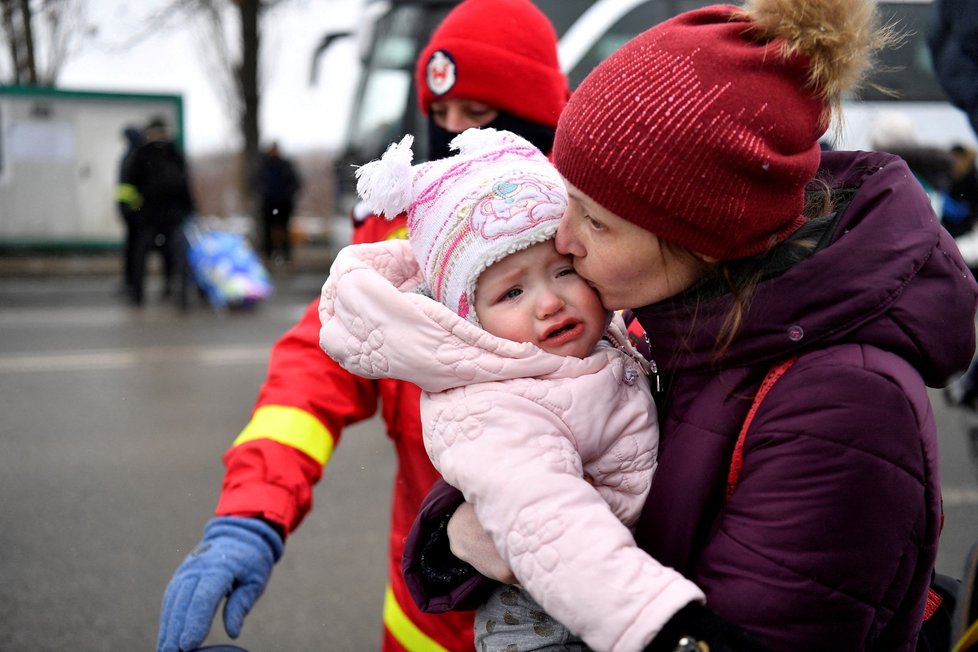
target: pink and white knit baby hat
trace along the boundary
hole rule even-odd
[[[360,167],[356,172],[358,194],[371,209],[391,219],[407,210],[409,240],[431,296],[467,320],[479,324],[473,309],[475,284],[480,274],[490,265],[511,254],[554,237],[559,222],[567,207],[567,194],[563,180],[545,156],[532,143],[510,132],[487,128],[467,130],[454,138],[450,145],[459,154],[413,166],[412,135],[390,146],[381,159]]]

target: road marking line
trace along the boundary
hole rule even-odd
[[[68,318],[72,326],[94,326],[124,323],[131,318],[133,311],[114,306],[108,306],[103,308],[76,308],[69,310],[63,307],[49,308],[20,308],[12,309],[6,308],[0,312],[0,326],[15,327],[27,326],[32,328],[43,327],[64,327]]]
[[[26,354],[10,356],[0,356],[0,373],[90,370],[128,369],[143,365],[176,363],[181,364],[196,364],[210,366],[222,366],[240,364],[266,364],[270,351],[270,347],[227,347],[221,348],[205,347],[155,347],[150,348],[123,350],[96,350],[69,352],[54,354]]]
[[[46,328],[50,327],[61,328],[65,327],[65,320],[70,319],[71,326],[98,326],[177,322],[184,323],[189,319],[208,320],[225,318],[227,316],[207,306],[192,307],[187,313],[182,313],[174,306],[149,306],[141,311],[126,306],[82,307],[70,307],[58,306],[43,308],[8,308],[0,305],[0,326],[15,327]],[[294,324],[304,312],[310,303],[290,302],[276,305],[272,314],[263,316],[264,320]],[[240,316],[246,320],[248,315]]]

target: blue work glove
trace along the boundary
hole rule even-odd
[[[157,652],[174,652],[195,650],[206,638],[220,602],[227,597],[223,615],[225,629],[231,638],[238,638],[244,619],[264,590],[275,562],[281,557],[284,547],[282,538],[272,526],[258,518],[225,517],[212,518],[205,527],[203,539],[178,568],[165,591],[160,619],[160,628]]]

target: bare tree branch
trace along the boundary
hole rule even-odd
[[[97,29],[87,21],[84,4],[78,0],[44,0],[39,17],[44,28],[45,62],[39,71],[40,83],[50,85],[55,84],[65,63],[82,48],[85,43],[95,37]]]
[[[22,61],[26,64],[27,74],[27,82],[33,85],[37,85],[37,71],[34,50],[33,27],[32,13],[29,0],[21,0],[21,17],[22,25],[20,26],[24,48]]]
[[[7,42],[11,68],[10,79],[15,85],[21,83],[20,77],[21,69],[21,52],[18,46],[19,34],[15,21],[15,13],[17,9],[14,4],[13,0],[0,0],[0,6],[2,9],[3,31]]]
[[[16,84],[53,85],[67,59],[79,49],[84,42],[93,36],[95,30],[86,20],[83,0],[38,0],[32,3],[28,0],[0,0],[2,11],[2,29],[7,45],[8,65],[0,60],[0,81],[8,80]]]
[[[204,35],[199,41],[199,48],[204,64],[208,70],[208,78],[214,80],[217,93],[222,99],[230,115],[235,118],[235,123],[243,108],[242,96],[237,77],[235,73],[237,54],[232,52],[233,47],[228,39],[228,19],[235,19],[225,2],[215,2],[211,0],[198,0],[198,16],[201,20],[201,30]]]

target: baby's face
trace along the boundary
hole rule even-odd
[[[518,342],[531,342],[549,353],[582,358],[591,354],[606,329],[611,314],[603,307],[597,294],[574,270],[571,256],[557,253],[552,238],[511,255],[488,267],[478,278],[475,291],[475,312],[483,328],[494,335]]]

